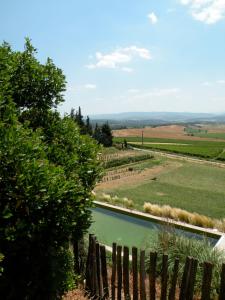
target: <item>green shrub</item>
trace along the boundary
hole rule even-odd
[[[0,59],[1,63],[0,74],[0,197],[0,252],[5,256],[1,264],[3,271],[0,282],[0,294],[2,299],[18,300],[22,299],[51,300],[60,299],[64,292],[72,288],[75,283],[75,278],[71,242],[79,239],[88,228],[91,221],[92,189],[99,176],[101,169],[97,160],[98,147],[90,137],[81,136],[76,124],[68,117],[60,118],[59,114],[50,110],[63,100],[61,94],[65,85],[65,79],[60,70],[56,68],[49,59],[45,65],[41,65],[34,56],[34,48],[27,41],[24,53],[12,52],[9,46],[4,44],[0,49]]]

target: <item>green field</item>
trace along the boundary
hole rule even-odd
[[[183,140],[169,139],[145,138],[142,146],[140,137],[127,137],[126,139],[129,144],[136,147],[147,149],[152,149],[170,152],[179,154],[183,154],[208,159],[225,160],[225,156],[224,152],[225,146],[225,142],[218,141],[201,141]],[[114,138],[114,142],[122,142],[124,138]]]
[[[208,132],[208,130],[196,128],[187,128],[189,127],[185,128],[185,132],[190,135],[203,138],[221,139],[225,139],[225,133],[223,132]]]
[[[196,212],[215,218],[221,218],[225,217],[225,168],[221,168],[217,167],[187,162],[182,162],[182,165],[177,168],[170,169],[166,169],[158,175],[156,180],[141,181],[131,186],[126,185],[118,187],[115,185],[113,188],[101,190],[103,192],[121,197],[127,197],[133,200],[136,209],[142,210],[144,202],[149,202],[164,205],[162,204],[167,204],[173,207],[178,207],[191,212]]]
[[[205,138],[221,139],[224,139],[225,141],[225,133],[221,133],[217,132],[219,133],[197,133],[193,135],[195,136]]]

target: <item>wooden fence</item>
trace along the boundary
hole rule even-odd
[[[152,251],[149,255],[148,273],[146,270],[146,261],[147,253],[142,249],[138,254],[138,250],[135,246],[129,254],[129,248],[120,246],[113,242],[112,253],[109,264],[107,266],[106,248],[98,243],[95,236],[89,235],[89,245],[86,266],[86,291],[89,298],[95,299],[130,300],[154,300],[158,299],[163,300],[187,300],[196,299],[207,300],[214,299],[225,300],[225,264],[222,265],[220,283],[220,288],[217,292],[217,298],[211,298],[211,286],[213,265],[208,262],[202,263],[203,272],[201,290],[198,296],[194,295],[194,290],[196,275],[199,261],[191,257],[187,257],[184,268],[182,271],[182,280],[178,287],[179,259],[175,259],[173,269],[172,275],[168,276],[168,255],[162,255],[162,260],[160,276],[157,273],[157,266],[158,254]]]

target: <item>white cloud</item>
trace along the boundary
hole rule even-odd
[[[128,92],[131,93],[138,93],[140,91],[137,89],[129,89]]]
[[[225,17],[225,0],[180,0],[180,3],[189,7],[191,15],[197,20],[203,22],[207,24],[213,24],[219,21]]]
[[[120,69],[125,72],[132,73],[134,70],[131,68],[127,67],[124,67]]]
[[[206,86],[212,86],[213,83],[211,82],[206,81],[201,83],[203,84],[201,85]]]
[[[214,85],[215,84],[221,84],[221,85],[225,84],[225,80],[223,79],[222,79],[215,81],[213,81],[209,82],[211,81],[206,81],[202,82],[203,87],[204,86],[208,86],[209,87]]]
[[[149,50],[145,48],[140,48],[136,46],[129,46],[131,47],[119,48],[119,49],[107,54],[102,54],[101,52],[97,52],[95,56],[97,61],[96,63],[87,65],[86,67],[90,69],[101,68],[110,68],[112,69],[119,68],[124,71],[129,72],[130,72],[134,71],[130,68],[126,67],[121,67],[121,65],[125,65],[131,62],[135,57],[141,58],[146,60],[150,60],[152,58]]]
[[[149,16],[147,16],[150,21],[153,25],[157,23],[158,21],[158,17],[154,14],[156,13],[152,12],[147,15]]]
[[[154,97],[165,97],[169,96],[176,95],[181,92],[179,88],[162,88],[160,89],[153,89],[146,92],[140,93],[139,94],[134,96],[137,99],[147,98]]]
[[[217,83],[221,84],[225,84],[225,80],[223,78],[222,80],[218,80]]]
[[[84,87],[86,89],[96,89],[96,85],[94,84],[85,84]]]

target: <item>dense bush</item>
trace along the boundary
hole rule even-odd
[[[14,53],[5,43],[0,49],[1,62],[0,75],[2,82],[0,90],[0,230],[0,252],[5,256],[0,266],[4,269],[0,281],[0,294],[2,299],[18,300],[23,299],[60,299],[63,293],[74,286],[75,279],[73,259],[71,248],[73,241],[79,239],[88,228],[90,224],[90,208],[92,204],[92,189],[101,172],[97,158],[98,148],[95,142],[89,137],[81,136],[75,122],[69,117],[61,118],[57,112],[53,112],[50,108],[61,101],[61,95],[64,85],[64,78],[59,70],[51,63],[47,63],[46,68],[35,60],[33,49],[28,42],[23,53]],[[45,94],[41,88],[42,70],[47,72],[45,77],[46,83],[42,89],[46,88]],[[14,71],[20,74],[20,80],[11,82]],[[29,103],[29,95],[30,91],[37,91],[36,97],[33,93]],[[30,89],[26,90],[28,80]],[[57,88],[53,90],[56,83]],[[47,69],[51,69],[48,74]]]

